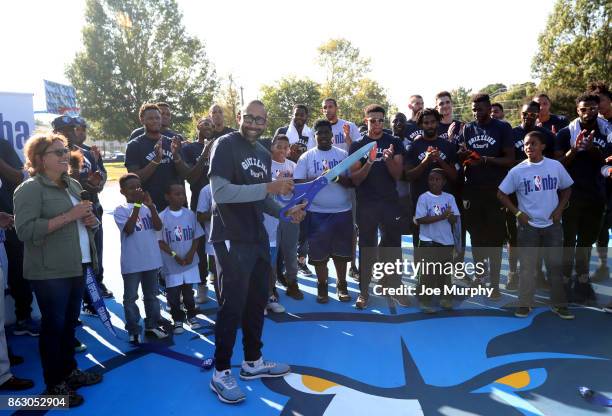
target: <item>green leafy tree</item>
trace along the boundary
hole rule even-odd
[[[309,108],[310,114],[309,124],[312,124],[312,120],[319,117],[320,112],[321,100],[320,84],[309,79],[299,79],[295,77],[287,77],[282,79],[271,85],[265,85],[261,87],[261,101],[265,104],[268,115],[268,127],[265,134],[272,135],[277,128],[288,124],[292,116],[292,109],[295,104],[304,104]]]
[[[240,93],[232,75],[234,74],[229,74],[227,78],[223,83],[219,92],[219,96],[216,102],[223,108],[224,114],[225,125],[235,128],[238,128],[236,118],[240,110],[241,100]]]
[[[538,39],[539,49],[532,62],[532,69],[533,75],[541,80],[540,88],[548,92],[553,88],[559,91],[570,92],[575,96],[584,91],[588,82],[594,80],[606,80],[610,82],[612,70],[612,3],[605,0],[558,0],[549,16],[545,31],[540,34]]]
[[[84,47],[82,51],[78,52],[65,73],[76,90],[83,116],[95,122],[102,136],[107,139],[125,139],[134,127],[139,126],[138,111],[141,104],[148,101],[166,101],[171,105],[174,115],[173,126],[174,130],[191,130],[193,116],[204,111],[210,104],[218,85],[214,68],[207,56],[203,43],[185,32],[180,11],[175,0],[87,0],[85,16],[86,21],[82,31]]]
[[[389,103],[384,89],[375,81],[365,76],[370,72],[370,59],[362,56],[358,48],[346,39],[331,39],[318,48],[318,62],[325,74],[325,81],[321,88],[322,97],[331,97],[337,100],[340,111],[340,117],[356,122],[360,122],[364,119],[363,110],[368,104],[377,103],[389,108]]]
[[[453,109],[454,113],[453,117],[462,121],[471,121],[473,118],[471,110],[471,103],[472,89],[467,89],[461,86],[456,89],[450,91],[453,104]]]

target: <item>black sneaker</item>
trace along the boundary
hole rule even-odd
[[[506,290],[512,292],[514,292],[518,290],[519,281],[517,272],[509,272],[508,277],[508,279],[506,285]]]
[[[502,296],[498,288],[494,287],[492,291],[490,295],[489,294],[489,299],[493,300],[497,300],[501,299]]]
[[[328,290],[328,284],[326,283],[318,283],[317,286],[317,295],[316,302],[322,304],[328,303],[329,299]]]
[[[114,296],[112,292],[106,287],[104,283],[100,282],[99,285],[100,293],[102,297],[107,299],[109,298],[113,298]]]
[[[410,300],[407,294],[397,294],[391,296],[391,299],[397,303],[399,305],[403,307],[409,307],[410,305]]]
[[[31,319],[24,320],[18,321],[14,324],[13,335],[28,335],[34,337],[38,337],[40,334],[40,325],[38,322]]]
[[[145,329],[145,334],[147,335],[151,335],[157,338],[158,339],[163,339],[169,337],[168,333],[164,328],[160,326],[161,327],[151,328]]]
[[[571,313],[567,307],[563,306],[559,307],[551,306],[551,311],[557,315],[561,318],[567,320],[571,320],[575,318],[575,316]]]
[[[83,352],[87,349],[87,345],[83,343],[75,337],[73,341],[75,352],[79,353]]]
[[[358,282],[359,282],[360,277],[359,270],[354,266],[352,264],[348,272],[348,276],[352,278],[354,280]]]
[[[102,374],[87,372],[82,371],[78,369],[74,369],[70,374],[66,380],[68,387],[74,390],[84,386],[89,386],[94,385],[100,383],[103,379]]]
[[[299,288],[299,287],[296,281],[294,281],[289,283],[286,290],[286,295],[296,300],[301,300],[305,297]]]
[[[34,386],[34,382],[29,379],[23,379],[13,376],[2,384],[0,384],[0,390],[11,390],[15,391],[28,390]]]
[[[284,287],[288,288],[289,284],[289,283],[285,274],[280,273],[278,274],[277,275],[277,281]]]
[[[77,393],[72,389],[68,386],[66,382],[61,383],[51,387],[47,387],[43,393],[43,395],[64,396],[68,396],[68,407],[72,408],[80,406],[84,401],[83,397]]]
[[[129,343],[133,345],[139,345],[140,343],[140,336],[138,333],[134,333],[129,335]]]
[[[298,260],[298,271],[302,273],[303,275],[308,276],[312,276],[313,274],[306,264],[306,262],[302,263],[301,264]]]
[[[524,318],[528,317],[530,312],[530,308],[526,307],[521,307],[517,308],[514,314],[516,317],[520,318]]]
[[[342,282],[337,282],[337,294],[339,301],[344,302],[348,302],[352,300],[347,288],[347,282],[345,281],[340,281]]]
[[[360,294],[357,299],[355,306],[358,309],[362,310],[366,308],[367,306],[368,301],[368,297]]]

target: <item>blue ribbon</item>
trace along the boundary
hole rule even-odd
[[[106,307],[103,299],[100,294],[98,286],[91,266],[87,266],[86,269],[85,280],[86,278],[86,286],[90,296],[92,303],[92,305],[101,321],[110,333],[117,337],[117,335],[113,326],[111,323],[110,316]]]

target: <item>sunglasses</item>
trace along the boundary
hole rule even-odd
[[[384,123],[384,118],[368,118],[367,120],[371,123]]]
[[[65,147],[63,148],[49,151],[45,151],[44,153],[45,155],[48,154],[52,153],[61,158],[62,157],[68,154],[71,151],[67,148]]]

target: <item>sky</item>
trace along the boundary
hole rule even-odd
[[[413,94],[422,94],[426,105],[432,105],[435,93],[461,86],[476,90],[490,83],[502,82],[507,85],[533,80],[530,69],[532,58],[537,49],[537,36],[544,30],[548,15],[552,11],[554,0],[471,1],[313,0],[304,3],[274,0],[256,2],[247,0],[205,2],[194,0],[178,0],[187,32],[205,42],[209,57],[222,77],[232,73],[238,85],[243,87],[245,100],[258,98],[261,85],[273,83],[285,76],[292,75],[323,81],[324,74],[316,62],[316,48],[331,38],[346,38],[359,48],[363,56],[371,58],[372,71],[369,75],[385,88],[390,99],[402,111],[407,111],[408,97]],[[84,0],[9,0],[2,3],[1,39],[0,91],[34,92],[34,110],[44,110],[43,79],[66,83],[65,69],[82,45],[81,30],[84,20]]]

